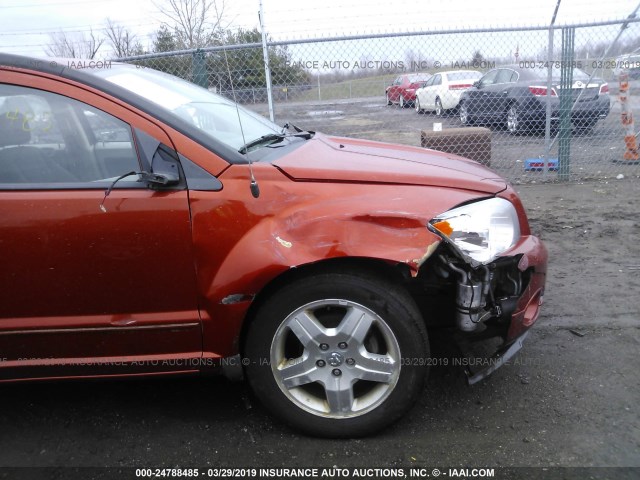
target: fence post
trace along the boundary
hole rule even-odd
[[[548,64],[546,102],[545,138],[545,151],[543,172],[543,176],[546,177],[549,169],[549,161],[551,146],[551,117],[552,113],[551,104],[552,73],[554,42],[554,27],[561,0],[558,0],[556,4],[549,28],[548,40],[547,57]]]
[[[192,55],[192,69],[193,83],[194,83],[204,88],[208,88],[208,81],[206,63],[206,58],[204,50],[197,49]]]
[[[267,91],[268,103],[270,120],[274,123],[274,111],[272,91],[271,77],[269,59],[268,53],[266,32],[263,19],[264,17],[262,0],[260,0],[259,9],[259,18],[262,37],[262,42],[265,76]]]
[[[569,180],[570,172],[570,153],[572,126],[571,117],[573,105],[573,69],[574,51],[575,31],[575,27],[564,27],[562,31],[561,81],[559,104],[560,127],[559,134],[559,141],[558,176],[559,180],[564,181]]]

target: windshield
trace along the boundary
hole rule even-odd
[[[93,69],[87,70],[156,104],[191,124],[195,128],[218,141],[222,142],[236,150],[240,150],[246,143],[263,136],[281,132],[282,128],[257,114],[239,106],[227,99],[189,82],[161,72],[146,68],[138,68],[126,65],[113,65],[108,69]]]

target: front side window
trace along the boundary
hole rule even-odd
[[[31,184],[55,185],[60,184],[88,184],[109,181],[127,172],[140,170],[138,159],[129,125],[107,113],[74,99],[42,90],[12,85],[0,84],[0,185]],[[139,181],[136,176],[124,179],[124,183]]]
[[[513,80],[511,80],[515,73],[513,70],[509,69],[501,69],[498,74],[495,83],[500,84],[507,83],[509,83]]]
[[[483,76],[480,81],[480,85],[484,87],[485,86],[491,85],[495,83],[499,70],[492,70]]]

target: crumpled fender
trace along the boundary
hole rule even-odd
[[[426,258],[427,248],[440,242],[440,238],[427,230],[425,219],[387,209],[383,210],[372,208],[371,199],[361,198],[359,209],[352,201],[344,198],[333,202],[330,210],[326,205],[309,206],[303,210],[282,212],[276,217],[265,218],[243,236],[226,257],[220,267],[208,293],[210,297],[220,298],[237,291],[255,294],[273,277],[274,271],[283,271],[287,269],[324,260],[342,257],[367,257],[395,263],[405,263],[415,272]]]

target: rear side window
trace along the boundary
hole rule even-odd
[[[130,126],[114,116],[71,98],[41,90],[11,85],[0,84],[0,185],[31,184],[45,185],[72,184],[88,184],[106,182],[128,172],[141,170],[133,140]],[[122,182],[138,182],[137,176],[126,177]],[[104,186],[95,184],[98,189]]]
[[[482,78],[482,73],[473,71],[469,71],[467,72],[454,72],[447,75],[449,81],[465,80],[469,80],[471,79],[476,80]]]

